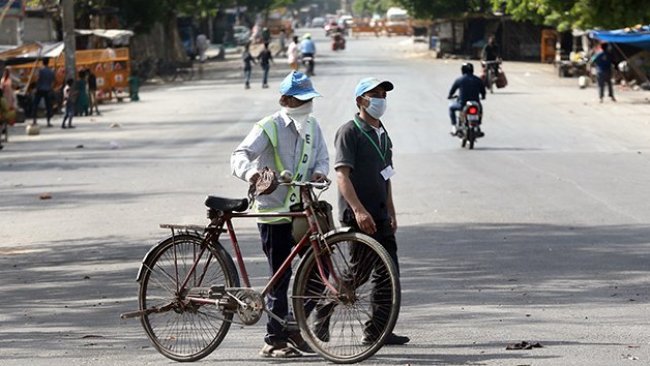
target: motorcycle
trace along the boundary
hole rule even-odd
[[[342,50],[344,50],[346,42],[344,37],[343,37],[342,33],[338,32],[332,35],[332,46],[331,46],[333,51]]]
[[[302,64],[304,65],[305,69],[305,74],[310,77],[314,75],[314,58],[312,55],[306,54],[307,55],[302,55],[301,60],[302,58]]]
[[[458,129],[455,135],[461,139],[461,147],[468,147],[469,149],[473,149],[477,139],[484,136],[484,135],[480,128],[482,120],[482,109],[481,104],[477,101],[467,101],[460,112],[458,120]]]

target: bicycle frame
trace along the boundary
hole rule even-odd
[[[301,194],[305,203],[305,209],[301,212],[253,213],[221,212],[219,217],[213,219],[206,229],[208,233],[203,242],[208,243],[212,240],[218,240],[220,235],[224,232],[223,227],[225,225],[230,238],[242,279],[246,288],[251,288],[249,277],[232,222],[234,218],[299,218],[303,217],[307,219],[309,228],[303,237],[294,247],[288,256],[260,293],[262,297],[266,295],[290,267],[293,260],[309,244],[316,255],[316,262],[320,277],[333,296],[338,296],[339,291],[327,280],[326,272],[334,276],[334,280],[338,282],[330,260],[323,261],[321,244],[323,240],[323,232],[314,213],[312,194],[307,186],[301,186]],[[185,288],[195,274],[196,268],[205,251],[205,246],[198,255],[178,290]],[[188,300],[203,303],[214,303],[214,300],[191,297],[187,297]]]

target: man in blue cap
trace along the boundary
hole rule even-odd
[[[394,87],[392,83],[374,78],[364,78],[357,84],[355,91],[355,100],[359,111],[354,118],[339,128],[335,137],[336,157],[335,166],[338,189],[339,219],[343,225],[365,233],[373,237],[387,250],[399,272],[395,232],[397,228],[396,212],[393,202],[390,178],[394,175],[392,156],[392,142],[381,120],[386,108],[386,96]],[[378,337],[381,330],[381,320],[376,318],[376,314],[387,313],[380,304],[373,307],[373,320],[366,324],[364,343],[371,343]],[[401,345],[409,342],[410,338],[392,333],[386,339],[384,344]],[[379,296],[375,290],[373,303],[377,304],[386,303],[375,296]],[[381,279],[373,278],[373,282],[380,283]]]
[[[329,157],[326,144],[317,120],[311,115],[313,108],[313,98],[321,96],[313,87],[310,79],[301,72],[293,71],[280,84],[280,102],[281,110],[259,121],[231,155],[231,166],[233,175],[251,184],[255,183],[260,176],[260,172],[265,166],[277,172],[289,170],[297,181],[323,181],[329,169]],[[276,272],[288,256],[295,243],[292,236],[292,224],[290,218],[267,218],[258,220],[263,250],[267,257],[272,274]],[[269,316],[265,345],[260,353],[264,357],[277,357],[284,358],[302,356],[296,348],[304,352],[312,352],[298,332],[290,333],[275,319]],[[255,212],[288,212],[290,206],[299,202],[300,198],[296,191],[286,186],[279,186],[273,193],[257,197],[254,208]],[[267,304],[270,311],[277,316],[284,319],[289,315],[287,293],[292,271],[286,271],[284,276],[271,290],[267,296]]]

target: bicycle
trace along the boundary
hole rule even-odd
[[[484,82],[487,89],[492,93],[493,93],[497,75],[497,71],[502,61],[497,60],[495,61],[481,61],[481,64],[483,67],[485,77]]]
[[[224,339],[232,323],[252,325],[258,322],[264,312],[275,318],[290,330],[298,328],[309,346],[323,357],[335,363],[356,363],[371,357],[380,349],[396,323],[400,305],[400,287],[395,266],[385,249],[371,237],[344,228],[325,231],[332,207],[324,201],[319,201],[314,189],[326,190],[331,182],[283,182],[279,184],[299,188],[302,204],[298,211],[267,213],[246,213],[250,199],[229,199],[209,195],[205,202],[210,222],[207,226],[163,224],[159,226],[171,229],[172,235],[150,249],[144,258],[136,279],[139,283],[139,311],[122,314],[122,318],[139,317],[147,335],[157,350],[165,356],[175,361],[196,361],[212,353]],[[290,217],[297,223],[306,221],[307,229],[279,270],[272,277],[260,292],[252,288],[233,225],[233,218],[271,218]],[[290,267],[297,255],[302,257],[296,271],[290,296],[296,321],[280,319],[265,308],[265,295]],[[238,266],[219,241],[222,233],[228,233]]]

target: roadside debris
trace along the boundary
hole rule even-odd
[[[52,198],[51,194],[49,193],[42,193],[39,197],[40,200],[47,200]]]
[[[507,345],[505,350],[529,350],[535,348],[540,348],[544,347],[538,342],[534,343],[526,342],[528,341],[523,341],[521,342]]]

